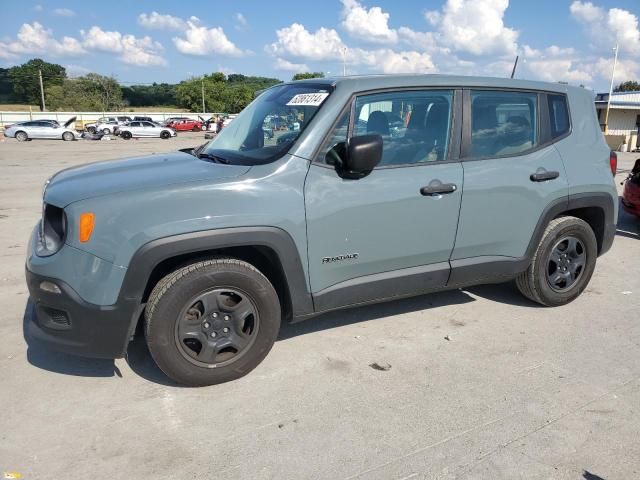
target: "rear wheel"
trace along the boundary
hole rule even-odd
[[[62,136],[62,139],[65,141],[70,141],[74,140],[74,135],[70,132],[64,132]]]
[[[108,128],[104,128],[102,131],[104,135],[109,135],[111,132],[112,131]]]
[[[200,127],[196,125],[196,127],[195,125],[192,129],[193,132],[197,132],[201,131],[201,128]]]
[[[557,306],[566,304],[578,297],[587,286],[594,271],[598,252],[596,238],[590,226],[583,220],[573,217],[563,217],[552,220],[545,231],[529,268],[516,279],[516,284],[523,295],[536,302],[546,306]]]
[[[132,137],[132,133],[128,131],[123,131],[120,136],[124,139],[126,140],[130,140]]]
[[[28,136],[25,131],[20,131],[15,134],[15,138],[19,141],[22,142],[28,140]]]
[[[199,262],[186,266],[164,277],[153,289],[145,310],[145,332],[150,353],[162,371],[169,377],[179,383],[191,386],[211,385],[228,381],[244,376],[261,362],[273,346],[279,330],[281,313],[278,297],[272,285],[264,275],[247,262],[228,258],[219,258]]]
[[[166,131],[162,131],[160,134],[160,138],[164,139],[168,139],[172,136],[171,135],[170,133]]]

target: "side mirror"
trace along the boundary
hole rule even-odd
[[[381,136],[377,134],[354,136],[346,143],[342,142],[329,151],[327,155],[327,163],[335,166],[336,170],[341,177],[351,179],[359,179],[368,175],[378,165],[382,158],[383,146],[383,141]]]

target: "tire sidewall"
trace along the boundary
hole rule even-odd
[[[163,294],[155,308],[151,321],[147,323],[146,336],[150,351],[158,366],[170,377],[188,385],[196,386],[220,383],[238,378],[250,372],[266,357],[277,337],[280,325],[280,306],[274,289],[264,277],[233,269],[224,269],[211,265],[189,273],[177,281]],[[188,300],[207,290],[226,287],[236,288],[245,292],[252,300],[256,307],[259,320],[258,332],[254,342],[240,358],[227,365],[209,368],[195,365],[187,360],[180,351],[175,339],[175,327],[178,318]]]
[[[28,134],[27,136],[26,132],[20,131],[15,134],[15,138],[19,141],[22,142],[28,140]]]
[[[127,131],[123,131],[120,136],[124,139],[126,140],[130,140],[132,138],[132,134],[129,132]]]
[[[534,268],[534,276],[535,286],[545,303],[550,306],[557,306],[571,302],[581,294],[587,286],[595,269],[597,254],[597,242],[593,232],[587,223],[579,219],[567,217],[566,221],[560,223],[545,236],[540,245]],[[559,292],[552,289],[547,280],[547,270],[550,253],[557,242],[567,236],[572,236],[580,240],[585,248],[586,258],[584,269],[578,280],[566,291]]]
[[[64,134],[63,132],[62,139],[65,141],[71,141],[74,139],[73,134],[69,132],[65,132]]]

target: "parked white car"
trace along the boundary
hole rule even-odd
[[[72,127],[76,119],[75,115],[62,125],[55,121],[40,120],[20,122],[6,127],[4,133],[5,137],[15,138],[19,141],[27,141],[33,139],[59,139],[67,141],[75,140],[80,138],[80,134]]]
[[[158,138],[166,139],[177,136],[176,131],[168,127],[164,127],[156,123],[147,121],[133,121],[119,127],[119,133],[121,137],[126,140],[136,137],[140,138],[145,137]]]
[[[107,135],[115,133],[116,127],[124,124],[131,121],[131,117],[127,116],[113,116],[109,117],[103,117],[99,118],[96,122],[84,125],[86,130],[91,133],[96,133],[101,132]]]

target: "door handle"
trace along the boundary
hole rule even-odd
[[[433,196],[437,195],[453,193],[457,190],[457,186],[455,184],[451,183],[444,184],[440,183],[434,184],[422,187],[420,190],[421,195],[426,196]]]
[[[539,182],[551,180],[559,177],[559,171],[548,171],[541,169],[538,171],[530,175],[530,180],[534,182]]]

